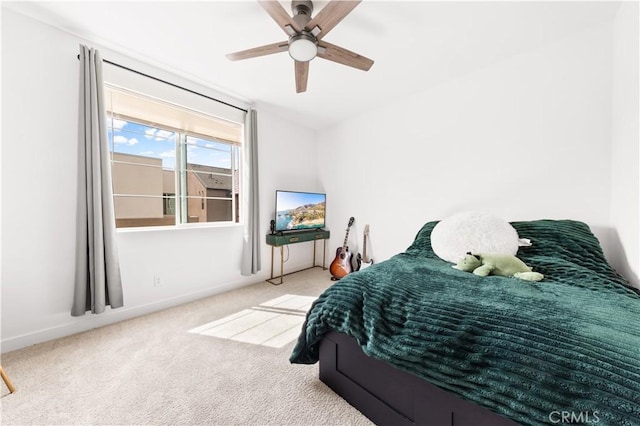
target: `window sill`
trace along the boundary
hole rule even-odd
[[[184,230],[199,229],[229,228],[235,228],[242,227],[242,224],[238,223],[192,223],[190,224],[184,224],[169,226],[159,226],[137,227],[117,228],[115,232],[124,234],[127,233],[150,232],[156,232],[160,231],[167,232],[172,232]]]

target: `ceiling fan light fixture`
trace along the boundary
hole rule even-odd
[[[291,37],[289,40],[289,55],[295,60],[301,62],[307,62],[315,58],[318,52],[317,41],[312,35],[303,32]]]
[[[291,0],[292,16],[287,12],[281,3],[286,0],[258,0],[260,4],[274,21],[288,36],[287,40],[227,54],[227,58],[233,61],[280,53],[287,50],[290,56],[295,62],[295,71],[296,93],[306,92],[309,70],[309,62],[317,56],[323,59],[365,71],[370,69],[374,61],[336,45],[323,41],[324,37],[346,16],[359,4],[361,0],[322,0],[325,4],[316,16],[312,18],[312,13],[314,8],[312,0]]]

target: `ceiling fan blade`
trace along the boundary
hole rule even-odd
[[[292,18],[286,11],[280,3],[276,0],[258,0],[260,4],[265,10],[272,18],[289,36],[294,35],[289,32],[286,27],[289,25],[297,32],[303,31],[302,29]]]
[[[364,71],[368,71],[374,63],[374,61],[356,53],[335,45],[323,41],[318,44],[320,48],[318,51],[317,56],[328,60],[359,69]]]
[[[311,32],[316,26],[319,27],[320,31],[316,36],[318,40],[322,39],[330,31],[362,1],[360,0],[332,0],[314,17],[308,23],[305,28]]]
[[[280,42],[249,49],[232,53],[226,55],[227,58],[233,61],[246,59],[283,52],[288,50],[288,41],[283,41],[285,42]]]
[[[295,70],[296,92],[301,93],[306,91],[307,87],[308,76],[309,66],[309,62],[305,62],[295,61]]]

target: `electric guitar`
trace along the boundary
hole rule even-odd
[[[343,244],[342,246],[337,248],[336,252],[336,256],[329,268],[333,280],[338,280],[342,278],[353,271],[351,263],[351,259],[352,255],[349,251],[347,244],[350,229],[355,219],[352,216],[349,220]]]
[[[361,270],[366,268],[373,264],[373,259],[368,259],[367,254],[367,240],[369,232],[369,225],[367,224],[364,229],[363,234],[364,235],[363,240],[363,254],[358,253],[357,258],[357,263],[358,267],[357,270]]]

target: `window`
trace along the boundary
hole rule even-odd
[[[171,226],[189,223],[235,223],[239,222],[241,134],[242,124],[223,119],[108,85],[105,89],[108,115],[107,126],[110,150],[116,222],[117,227]]]
[[[175,215],[175,193],[164,193],[163,196],[163,214],[166,215]]]

